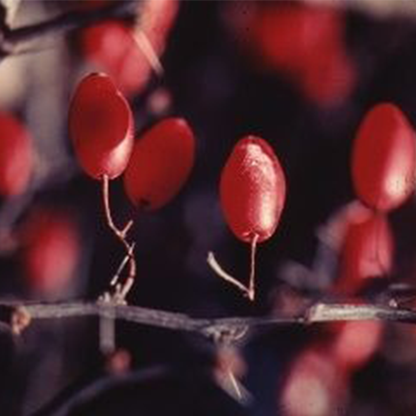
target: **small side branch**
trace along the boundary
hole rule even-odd
[[[230,283],[236,287],[241,291],[242,291],[244,295],[250,298],[250,288],[246,286],[228,273],[222,268],[216,259],[213,252],[208,252],[207,261],[208,264],[219,277]]]

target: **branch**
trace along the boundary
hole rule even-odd
[[[22,330],[31,322],[38,320],[92,316],[127,321],[143,325],[179,331],[185,331],[197,333],[212,338],[216,341],[236,341],[246,334],[248,330],[266,326],[301,325],[335,321],[349,321],[372,320],[402,322],[416,324],[416,310],[380,304],[369,304],[337,303],[331,304],[318,302],[294,314],[259,317],[230,317],[209,319],[205,318],[194,318],[185,314],[134,306],[129,306],[108,302],[90,302],[56,303],[52,304],[40,303],[12,302],[0,301],[0,322],[6,323],[12,331],[18,333]]]
[[[100,9],[89,11],[79,11],[69,12],[43,22],[32,24],[18,28],[5,30],[0,41],[0,55],[4,57],[12,54],[21,53],[25,46],[34,42],[38,43],[47,38],[53,38],[58,35],[63,35],[78,28],[85,27],[106,19],[125,19],[134,17],[136,15],[137,1],[130,1],[117,1],[109,6]]]

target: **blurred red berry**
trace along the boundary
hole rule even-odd
[[[96,66],[98,70],[104,71],[110,75],[119,89],[126,95],[136,94],[141,92],[150,78],[151,74],[151,67],[147,58],[133,36],[132,29],[123,23],[114,21],[106,21],[84,29],[81,35],[81,40],[82,50],[85,58]]]
[[[291,367],[279,396],[279,408],[282,408],[284,416],[332,416],[337,414],[338,410],[347,399],[348,392],[347,377],[325,351],[311,347],[304,351],[296,358]]]
[[[42,297],[51,298],[64,294],[70,282],[74,277],[80,253],[78,225],[66,214],[50,210],[42,211],[38,210],[31,215],[23,225],[21,235],[23,250],[23,263],[29,289],[34,293]]]
[[[34,151],[30,134],[22,124],[12,115],[4,112],[0,112],[0,194],[5,197],[10,197],[18,195],[24,192],[28,186],[32,172],[34,161]]]
[[[127,95],[139,94],[145,87],[151,77],[152,71],[156,65],[154,61],[159,59],[164,50],[169,32],[175,20],[179,5],[178,0],[145,0],[138,3],[138,21],[134,27],[118,21],[111,21],[103,22],[83,30],[81,34],[81,48],[85,58],[96,66],[98,70],[102,70],[110,75],[120,90]]]
[[[136,31],[143,31],[147,37],[150,43],[158,56],[163,54],[169,33],[176,19],[179,9],[179,0],[145,0],[140,3],[138,12],[140,17],[135,28]]]
[[[238,18],[237,25],[233,24],[243,42],[246,51],[255,58],[257,63],[285,76],[298,86],[305,96],[320,106],[328,106],[340,103],[348,97],[355,86],[356,78],[355,68],[352,60],[347,53],[345,43],[345,16],[342,10],[334,7],[316,6],[283,2],[256,2],[249,6],[238,4],[234,7],[244,10],[244,15],[237,11]]]
[[[368,278],[382,277],[388,275],[391,271],[393,263],[394,247],[394,242],[389,223],[384,215],[367,210],[366,215],[362,214],[348,225],[346,231],[343,243],[341,247],[339,269],[339,278],[335,283],[335,292],[345,294],[354,294],[364,286]]]
[[[370,360],[379,347],[384,330],[384,326],[382,322],[378,321],[349,321],[335,324],[332,324],[332,328],[335,333],[330,349],[330,353],[339,366],[343,367],[346,371],[351,372],[359,369]]]

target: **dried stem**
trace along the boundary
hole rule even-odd
[[[217,261],[213,252],[208,252],[207,261],[209,265],[218,276],[223,279],[235,286],[247,296],[250,301],[254,301],[256,292],[255,283],[256,269],[255,271],[256,259],[256,249],[259,236],[255,234],[251,242],[250,263],[250,268],[249,281],[248,286],[245,285],[224,270]]]
[[[249,288],[248,288],[238,280],[226,272],[220,265],[216,259],[214,253],[212,252],[208,252],[207,261],[208,264],[219,277],[230,283],[236,287],[241,291],[248,297],[250,298],[250,292]]]
[[[134,256],[134,243],[130,244],[126,238],[128,232],[133,225],[133,221],[130,219],[123,229],[119,229],[115,224],[111,212],[109,192],[109,178],[107,175],[103,175],[102,184],[102,192],[103,202],[107,225],[121,242],[126,250],[126,256],[127,260],[122,262],[114,277],[111,279],[111,285],[121,289],[116,290],[116,296],[119,301],[123,302],[128,294],[134,282],[136,275],[136,262]],[[121,272],[127,262],[129,263],[129,273],[123,285],[119,286],[117,285],[119,278]]]

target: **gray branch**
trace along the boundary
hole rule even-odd
[[[316,303],[293,315],[278,315],[259,317],[230,317],[207,319],[209,318],[195,318],[185,314],[135,306],[120,305],[110,302],[94,302],[52,303],[31,303],[17,301],[9,302],[0,300],[0,321],[6,324],[15,332],[19,332],[32,322],[37,320],[74,318],[86,316],[127,321],[142,325],[179,331],[185,331],[197,333],[214,339],[218,341],[234,341],[242,337],[249,330],[262,327],[272,327],[286,325],[307,325],[318,323],[336,321],[351,321],[372,320],[402,322],[416,324],[416,311],[409,309],[380,304]]]

